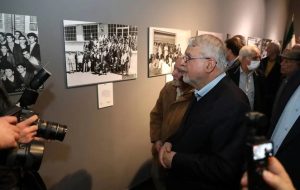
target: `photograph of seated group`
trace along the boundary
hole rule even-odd
[[[37,16],[10,14],[0,13],[3,17],[3,20],[6,25],[5,30],[0,32],[0,43],[1,47],[0,56],[0,85],[4,84],[3,85],[6,90],[9,94],[17,94],[23,92],[29,85],[34,76],[41,67],[41,59],[38,33]]]
[[[148,40],[149,40],[148,47],[148,77],[152,77],[170,74],[172,73],[175,62],[176,59],[184,54],[184,51],[187,46],[188,40],[192,33],[188,30],[185,30],[165,28],[149,27]]]

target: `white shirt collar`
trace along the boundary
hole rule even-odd
[[[218,84],[221,80],[222,79],[226,76],[226,73],[223,73],[221,74],[213,80],[207,84],[202,88],[199,90],[195,89],[195,92],[194,92],[197,99],[197,101],[204,96],[214,87]]]

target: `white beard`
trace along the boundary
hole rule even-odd
[[[183,81],[186,83],[191,85],[191,81],[187,75],[183,75]]]

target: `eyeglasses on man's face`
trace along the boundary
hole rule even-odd
[[[186,62],[186,63],[192,60],[197,60],[195,59],[204,60],[208,60],[212,58],[204,57],[192,57],[188,55],[185,55],[181,58],[183,58],[184,62]]]
[[[249,57],[249,59],[255,61],[259,61],[260,60],[260,56],[258,55],[256,55],[252,57]]]

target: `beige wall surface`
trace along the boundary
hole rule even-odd
[[[285,26],[279,26],[269,22],[268,9],[266,1],[260,0],[247,1],[243,0],[150,0],[52,0],[1,0],[0,12],[30,15],[37,16],[42,59],[48,70],[52,73],[52,77],[46,82],[45,89],[41,92],[38,100],[34,108],[44,120],[55,121],[67,125],[69,130],[64,142],[46,142],[46,150],[40,172],[49,189],[112,190],[120,190],[125,189],[143,180],[149,176],[149,160],[151,159],[149,133],[149,113],[154,105],[159,93],[165,82],[165,77],[147,78],[147,31],[148,27],[162,27],[189,30],[195,35],[197,30],[236,34],[242,34],[257,37],[269,37],[280,38],[282,34],[281,29]],[[102,109],[97,109],[97,85],[92,85],[73,88],[66,88],[63,24],[63,19],[101,22],[106,23],[134,25],[138,26],[138,78],[134,80],[113,83],[114,95],[114,106]],[[265,28],[270,25],[278,28]],[[276,33],[271,35],[271,30]],[[282,12],[279,8],[275,10]]]

